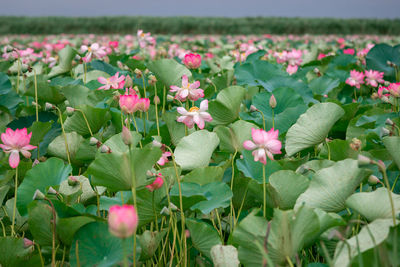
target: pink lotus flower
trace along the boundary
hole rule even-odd
[[[141,48],[145,48],[148,45],[155,45],[156,42],[154,38],[152,36],[151,38],[151,33],[144,33],[143,30],[138,30],[137,34],[139,45]]]
[[[124,95],[120,95],[119,99],[119,103],[120,107],[123,112],[128,114],[132,114],[137,111],[137,109],[136,107],[139,100],[139,99],[138,95],[126,94]]]
[[[98,77],[98,83],[105,84],[97,89],[99,90],[103,89],[105,90],[109,90],[110,88],[115,89],[121,89],[124,87],[125,79],[124,81],[125,77],[126,76],[122,75],[119,78],[119,72],[118,72],[113,76],[112,76],[109,78],[102,77]]]
[[[373,87],[377,87],[378,85],[378,83],[384,83],[383,77],[384,75],[384,73],[382,72],[371,70],[367,70],[369,71],[365,71],[365,75],[366,79],[365,79],[367,84]]]
[[[101,59],[107,55],[107,53],[104,46],[100,46],[98,43],[94,43],[89,47],[86,45],[82,45],[80,49],[82,54],[83,53],[87,51],[86,55],[81,59],[85,62],[90,62],[92,58],[93,55],[97,58]]]
[[[287,53],[289,52],[285,51],[281,51],[283,52],[276,52],[275,51],[274,56],[276,59],[278,64],[281,64],[287,61]]]
[[[400,97],[400,82],[398,83],[392,83],[387,87],[389,88],[387,88],[390,93],[393,97]]]
[[[344,49],[343,52],[345,54],[354,55],[355,54],[355,50],[352,48],[347,48],[349,49]]]
[[[164,151],[161,157],[157,162],[157,164],[159,164],[161,166],[165,165],[168,161],[169,163],[169,161],[168,157],[171,156],[171,153],[167,151],[165,153]]]
[[[188,67],[190,69],[196,69],[200,67],[201,65],[201,55],[197,54],[189,53],[184,56],[184,58],[183,62],[187,68]]]
[[[200,108],[196,107],[195,106],[189,109],[189,111],[182,107],[178,107],[177,110],[182,116],[178,117],[177,121],[180,122],[184,123],[188,128],[193,128],[194,124],[196,123],[199,128],[199,129],[203,129],[205,125],[205,121],[209,122],[213,120],[212,119],[211,115],[207,112],[208,108],[208,100],[203,100],[200,104]]]
[[[163,178],[162,177],[161,173],[158,173],[156,178],[153,182],[152,184],[146,186],[146,187],[150,192],[154,192],[153,191],[158,189],[161,188],[164,182]]]
[[[259,161],[265,165],[266,165],[266,156],[267,156],[274,161],[273,154],[281,154],[281,149],[282,145],[278,138],[279,134],[279,130],[274,130],[273,128],[267,132],[261,129],[252,128],[252,137],[253,141],[249,140],[244,141],[243,146],[246,150],[253,150],[252,154],[255,161]]]
[[[170,92],[177,92],[175,96],[175,98],[179,100],[180,101],[184,101],[188,98],[193,101],[197,101],[200,98],[204,97],[204,90],[200,88],[199,89],[200,83],[199,81],[195,81],[194,83],[189,83],[188,81],[188,77],[184,74],[182,77],[182,87],[179,87],[174,85],[170,86]]]
[[[354,86],[359,89],[361,84],[364,84],[364,77],[365,75],[361,72],[355,71],[357,70],[354,70],[350,71],[350,77],[346,80],[346,84],[351,85],[349,86]]]
[[[13,168],[17,168],[20,161],[19,152],[21,152],[25,158],[30,158],[31,154],[28,150],[38,148],[29,144],[32,134],[32,133],[27,134],[27,128],[13,130],[9,128],[7,128],[5,133],[1,133],[1,139],[4,144],[0,144],[0,148],[2,148],[6,154],[11,153],[9,159],[9,165]]]
[[[302,54],[303,54],[301,50],[293,49],[288,54],[287,52],[286,58],[289,65],[300,65],[302,62]]]
[[[326,57],[327,57],[327,55],[322,53],[320,53],[317,58],[317,60],[320,60]]]
[[[119,42],[117,41],[110,41],[109,44],[109,46],[115,49],[118,48],[119,44]]]
[[[286,68],[286,72],[290,75],[291,75],[297,72],[298,68],[298,66],[296,65],[288,65],[287,70]]]
[[[379,87],[378,92],[377,91],[378,96],[380,99],[384,96],[388,97],[391,95],[389,94],[384,94],[383,91],[385,90],[389,91],[390,90],[386,87],[381,87],[383,86]]]
[[[137,110],[144,112],[147,112],[150,106],[150,99],[148,98],[140,98],[138,101],[137,105],[136,106]]]
[[[117,205],[111,206],[109,210],[108,223],[110,233],[120,238],[125,238],[129,237],[134,234],[138,225],[138,216],[135,208],[131,205],[125,204],[121,206]]]

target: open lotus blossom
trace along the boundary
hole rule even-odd
[[[393,97],[400,97],[400,82],[398,83],[391,83],[387,88],[390,93]]]
[[[189,53],[184,56],[184,58],[183,62],[187,68],[188,67],[190,69],[196,69],[200,67],[201,65],[201,55],[197,54]]]
[[[383,77],[385,73],[373,70],[367,70],[369,71],[365,71],[365,80],[367,85],[369,85],[373,87],[377,87],[378,85],[378,83],[384,83]]]
[[[302,62],[302,56],[303,54],[301,50],[293,49],[291,50],[293,51],[288,52],[286,56],[286,59],[289,65],[300,65]]]
[[[146,33],[143,32],[143,30],[138,30],[137,35],[138,40],[140,48],[144,48],[148,45],[155,45],[156,42],[154,38],[152,37],[150,32]]]
[[[109,211],[108,220],[108,224],[110,233],[120,238],[126,238],[132,236],[135,232],[138,225],[138,216],[135,207],[131,205],[124,204],[123,206],[115,205],[110,207]]]
[[[364,77],[365,77],[364,73],[356,71],[357,70],[354,70],[350,71],[350,77],[346,80],[346,84],[353,86],[359,89],[361,84],[364,84]]]
[[[153,191],[158,189],[161,188],[164,182],[163,178],[161,174],[162,173],[158,173],[156,178],[153,182],[152,184],[146,186],[146,187],[150,192],[154,192]]]
[[[38,147],[29,144],[32,134],[32,133],[27,134],[27,128],[13,130],[9,128],[7,128],[5,133],[1,133],[1,139],[4,144],[0,144],[0,148],[2,148],[6,154],[10,153],[9,161],[9,165],[13,168],[17,168],[20,161],[19,153],[20,151],[25,158],[30,158],[31,154],[29,151],[34,149]]]
[[[265,166],[267,162],[266,159],[266,155],[272,160],[274,160],[273,155],[276,154],[281,154],[281,149],[282,145],[278,138],[279,134],[279,130],[274,130],[273,128],[267,132],[265,130],[252,128],[252,137],[253,141],[249,140],[244,141],[243,146],[246,150],[253,150],[252,155],[254,156],[254,160],[263,163]]]
[[[125,80],[125,76],[123,75],[119,76],[119,72],[118,71],[115,75],[108,78],[102,77],[98,77],[98,83],[105,84],[97,89],[99,90],[103,89],[105,90],[109,90],[110,88],[115,89],[122,89],[124,86]]]
[[[189,111],[182,107],[178,107],[177,110],[182,116],[178,117],[177,121],[180,122],[184,123],[188,128],[193,128],[194,124],[195,124],[200,128],[198,129],[203,129],[205,125],[205,121],[209,122],[213,120],[212,119],[211,115],[207,112],[208,108],[208,100],[203,100],[200,104],[200,108],[196,107],[195,106],[189,109]]]
[[[101,59],[102,58],[106,56],[107,54],[106,50],[104,46],[101,46],[97,43],[93,43],[93,44],[89,46],[85,45],[82,45],[80,49],[82,53],[87,52],[83,58],[81,59],[85,62],[90,62],[92,58],[93,55],[97,58]]]
[[[174,85],[170,86],[170,92],[176,92],[175,98],[179,100],[180,101],[184,101],[188,98],[193,101],[196,101],[200,98],[204,97],[204,90],[200,88],[199,89],[200,83],[199,81],[195,81],[194,83],[190,83],[188,82],[188,78],[185,74],[182,77],[182,87],[179,87]]]
[[[168,161],[169,162],[168,156],[169,158],[171,155],[171,153],[167,151],[165,153],[164,151],[161,157],[157,162],[157,164],[159,164],[161,166],[165,165]]]
[[[281,51],[283,52],[274,52],[274,54],[273,54],[276,59],[278,64],[281,64],[287,61],[287,53],[289,52],[285,51]]]

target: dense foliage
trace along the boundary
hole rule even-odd
[[[91,33],[106,34],[118,32],[119,33],[131,33],[141,29],[155,33],[164,34],[262,34],[266,33],[273,34],[380,34],[400,35],[400,19],[348,19],[326,18],[296,18],[274,17],[246,17],[242,18],[204,17],[72,17],[10,17],[4,16],[0,18],[0,34],[42,34],[81,33]]]
[[[2,56],[0,66],[0,267],[30,266],[296,266],[398,266],[400,249],[399,217],[400,207],[400,117],[400,45],[397,37],[359,36],[229,36],[222,38],[214,36],[156,36],[139,31],[137,36],[119,35],[5,36],[0,41]]]

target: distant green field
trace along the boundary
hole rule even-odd
[[[262,34],[266,33],[277,34],[376,34],[400,35],[400,19],[344,19],[322,18],[294,18],[272,17],[232,18],[208,17],[89,17],[0,17],[0,34],[48,34],[71,33],[97,33],[101,34],[110,33],[135,33],[139,28],[153,33],[172,34]]]

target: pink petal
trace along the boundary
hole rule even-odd
[[[19,156],[19,152],[15,150],[11,152],[9,159],[9,163],[12,169],[13,168],[17,168],[19,164],[20,160]]]
[[[182,87],[186,88],[188,84],[188,77],[185,75],[183,75],[182,78]]]
[[[203,100],[200,104],[200,111],[204,111],[208,110],[208,100]]]
[[[257,148],[256,144],[255,144],[251,141],[249,140],[247,140],[243,142],[243,145],[244,149],[249,150],[253,150]]]
[[[188,113],[186,109],[182,107],[178,107],[177,110],[178,113],[183,115],[187,115]]]

